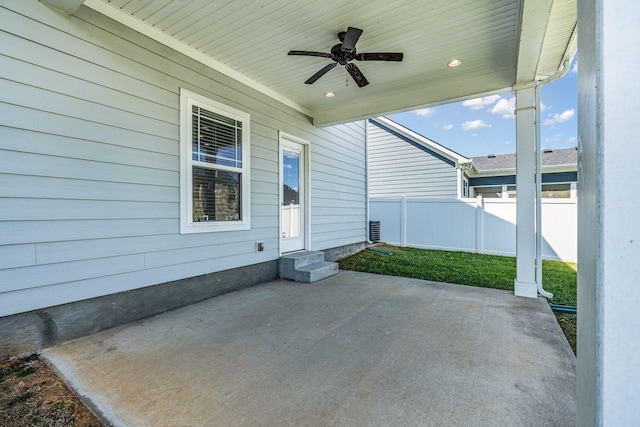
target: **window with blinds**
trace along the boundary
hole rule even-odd
[[[249,115],[227,106],[185,90],[181,90],[182,131],[181,144],[181,175],[182,181],[181,232],[204,232],[249,229],[249,171],[248,167],[249,133]]]
[[[192,159],[198,161],[228,166],[236,168],[242,168],[242,122],[215,113],[195,105],[192,108]]]

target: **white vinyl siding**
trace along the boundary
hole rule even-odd
[[[312,249],[320,250],[365,241],[364,122],[320,128],[312,127],[309,117],[173,51],[83,6],[75,16],[67,17],[36,1],[6,0],[0,8],[3,27],[0,36],[0,233],[0,316],[79,300],[277,259],[279,255],[278,131],[282,131],[310,141]],[[180,87],[251,115],[250,202],[251,229],[213,233],[180,234]],[[255,253],[256,241],[264,241],[265,252]]]
[[[365,225],[366,211],[364,126],[364,121],[341,125],[325,144],[311,144],[310,149],[311,219],[311,250],[321,250],[336,247],[366,240],[366,229],[360,229],[360,224]]]
[[[370,122],[368,129],[368,156],[369,196],[373,198],[380,197],[457,197],[458,191],[457,182],[458,178],[456,168],[442,159],[394,134]]]

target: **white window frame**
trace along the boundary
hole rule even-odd
[[[465,176],[463,176],[462,181],[462,198],[467,198],[471,197],[470,194],[470,188],[468,178]]]
[[[229,231],[250,229],[250,138],[250,115],[246,113],[182,88],[180,92],[180,234]],[[243,123],[242,124],[242,168],[235,168],[192,160],[192,109],[194,105]],[[192,178],[194,165],[208,169],[241,172],[241,221],[213,221],[193,222]]]

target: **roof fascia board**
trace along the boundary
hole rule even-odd
[[[535,81],[543,44],[546,33],[547,27],[552,10],[553,0],[522,0],[522,7],[518,51],[518,59],[516,75],[516,84],[519,85]]]
[[[509,169],[499,169],[485,170],[478,172],[473,173],[469,176],[475,177],[494,176],[498,176],[508,174],[516,174],[516,168],[511,168]],[[542,166],[541,170],[545,173],[562,172],[571,172],[577,170],[577,164],[569,164],[567,165],[560,165]]]
[[[370,119],[387,127],[391,128],[398,133],[406,137],[415,141],[421,145],[425,146],[457,163],[465,163],[471,160],[469,159],[415,132],[385,117],[378,117]]]
[[[542,85],[543,84],[547,84],[553,81],[565,76],[570,70],[570,65],[574,57],[577,52],[577,23],[574,28],[566,49],[564,53],[561,61],[555,74],[551,75],[539,74],[536,75],[536,79],[540,81]]]
[[[496,174],[498,175],[480,176],[469,176],[469,185],[472,187],[480,187],[506,185],[516,185],[516,174]],[[566,183],[569,182],[577,182],[577,170],[572,170],[574,171],[554,172],[544,171],[541,176],[543,184]]]
[[[88,7],[134,30],[213,69],[218,72],[231,78],[274,99],[308,116],[313,118],[313,112],[309,109],[280,94],[203,53],[193,48],[157,29],[148,25],[136,18],[100,0],[85,0],[84,4]]]
[[[55,8],[63,12],[68,15],[73,15],[82,5],[85,0],[39,0],[43,3],[50,6]]]
[[[541,73],[540,70],[536,76],[536,79],[541,81],[544,85],[564,76],[569,71],[569,67],[577,51],[577,19],[570,37],[567,43],[565,51],[563,53],[561,61],[557,68],[556,72],[550,75]]]

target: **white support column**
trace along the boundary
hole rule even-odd
[[[537,286],[535,278],[536,235],[535,230],[535,183],[534,179],[535,165],[535,85],[516,90],[516,148],[517,152],[516,169],[516,199],[517,203],[516,224],[516,264],[515,295],[519,296],[537,298]]]
[[[580,0],[578,4],[578,41],[579,61],[578,84],[578,254],[577,421],[577,426],[637,426],[640,389],[640,318],[638,311],[640,304],[640,224],[638,218],[640,203],[628,190],[625,184],[637,181],[636,159],[640,158],[640,147],[635,119],[640,95],[637,73],[640,63],[640,27],[638,23],[640,4],[637,0]],[[624,58],[624,67],[620,63],[620,58]]]

